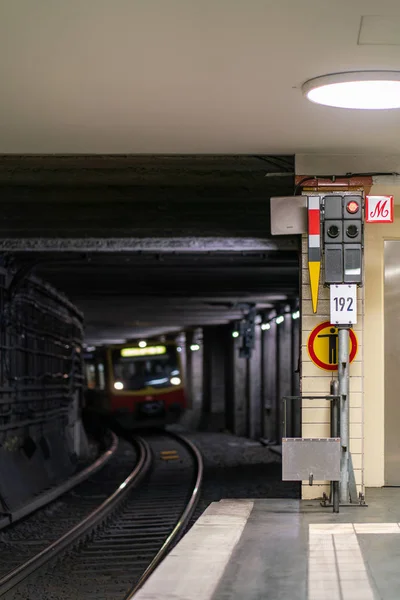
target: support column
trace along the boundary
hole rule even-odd
[[[239,338],[234,340],[233,370],[234,378],[234,421],[235,425],[234,429],[234,433],[239,436],[247,436],[247,392],[248,388],[247,383],[247,360],[239,357],[239,349],[240,343]]]
[[[292,359],[292,319],[291,314],[285,314],[283,322],[277,325],[278,335],[278,353],[279,359],[278,366],[278,392],[277,405],[279,409],[277,421],[277,443],[281,444],[283,421],[283,415],[281,415],[281,401],[283,396],[292,395],[292,374],[293,370]],[[286,410],[286,433],[289,437],[293,437],[293,413],[292,402],[288,402]]]
[[[279,407],[277,393],[278,389],[277,385],[278,381],[278,363],[277,340],[277,326],[275,322],[270,322],[270,329],[262,332],[263,340],[263,362],[264,384],[264,404],[265,408],[264,415],[264,436],[270,443],[277,442],[277,421],[279,418]]]
[[[234,369],[235,361],[235,341],[231,334],[231,326],[226,327],[225,344],[226,348],[225,353],[225,413],[226,427],[230,432],[235,433],[235,402],[236,398],[235,379],[235,367]]]
[[[225,338],[225,331],[224,326],[211,326],[203,328],[203,388],[202,427],[208,430],[219,431],[225,429],[225,353],[226,349]]]
[[[194,335],[192,330],[190,330],[185,332],[185,338],[184,342],[181,347],[182,349],[182,362],[184,362],[183,367],[185,375],[185,387],[187,406],[188,410],[193,410],[193,353],[190,348],[193,343]]]
[[[345,328],[339,328],[338,353],[338,375],[340,402],[340,426],[341,448],[340,498],[340,502],[343,504],[349,503],[349,330]]]
[[[200,341],[200,330],[190,330],[185,333],[185,339],[182,343],[182,363],[184,364],[185,382],[185,390],[187,401],[187,408],[181,422],[186,427],[194,429],[198,428],[200,420],[202,407],[203,373],[203,350],[202,343],[199,343],[199,349],[194,352],[191,348],[195,341]]]
[[[300,395],[300,318],[299,318],[292,321],[292,393],[295,397]],[[297,402],[292,406],[293,414],[293,433],[294,437],[301,437],[301,408],[302,410],[301,402]]]
[[[263,401],[261,392],[262,388],[261,379],[262,362],[261,359],[262,355],[261,344],[261,330],[259,326],[256,326],[255,331],[255,344],[251,358],[248,362],[249,376],[249,429],[248,434],[251,439],[259,439],[261,436],[262,429],[260,417],[261,407],[263,405]]]

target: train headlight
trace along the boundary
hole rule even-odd
[[[173,385],[177,386],[181,384],[181,379],[178,377],[173,377],[170,379],[170,383]]]
[[[124,388],[124,384],[122,382],[118,381],[117,380],[114,384],[114,388],[117,390],[123,390]]]

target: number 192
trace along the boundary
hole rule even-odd
[[[345,310],[348,312],[352,312],[353,310],[353,298],[337,297],[335,297],[334,300],[335,306],[335,310],[341,312]]]

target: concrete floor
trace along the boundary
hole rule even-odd
[[[385,488],[366,490],[367,507],[341,508],[340,514],[333,514],[330,509],[321,508],[318,503],[292,500],[255,500],[253,509],[227,567],[211,600],[372,600],[398,600],[400,596],[400,504],[400,488]]]
[[[367,489],[366,497],[367,507],[355,506],[341,509],[339,514],[333,514],[331,508],[322,508],[318,502],[279,499],[225,500],[212,503],[137,594],[137,600],[400,600],[400,488]]]

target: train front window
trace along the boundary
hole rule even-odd
[[[87,363],[85,364],[86,384],[88,389],[95,389],[96,387],[96,379],[95,364],[93,363]]]
[[[112,359],[114,379],[114,388],[119,391],[138,391],[149,387],[157,389],[173,387],[181,383],[180,373],[176,348],[165,346],[153,347],[149,346],[147,350],[132,348],[119,349],[112,351]]]

